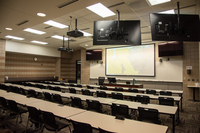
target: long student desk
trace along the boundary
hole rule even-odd
[[[66,106],[60,106],[59,104],[46,101],[39,99],[31,98],[27,98],[26,96],[9,92],[9,93],[3,90],[0,90],[0,96],[10,100],[15,100],[17,103],[29,106],[32,106],[38,109],[51,112],[55,115],[59,117],[64,118],[69,120],[73,120],[90,124],[93,128],[97,128],[99,127],[108,130],[120,133],[131,133],[134,131],[142,133],[147,133],[145,132],[154,133],[166,133],[168,129],[168,127],[167,126],[159,125],[132,120],[127,119],[123,120],[118,120],[113,116],[92,112],[77,108]]]
[[[131,109],[137,110],[139,106],[140,107],[151,108],[156,109],[162,114],[171,115],[172,117],[172,124],[173,132],[175,132],[175,116],[177,111],[177,120],[179,120],[179,111],[177,107],[175,106],[167,106],[155,104],[142,104],[138,102],[129,101],[125,100],[119,100],[107,98],[96,97],[84,95],[78,94],[68,93],[64,93],[57,91],[44,89],[40,89],[35,87],[31,87],[19,85],[13,85],[16,86],[21,87],[27,90],[32,89],[33,89],[37,92],[43,93],[44,92],[48,92],[52,94],[59,94],[63,97],[68,98],[73,97],[77,97],[81,98],[82,101],[91,100],[96,100],[103,104],[108,105],[112,105],[112,103],[121,104],[127,105]],[[94,91],[96,90],[91,89]],[[110,92],[112,91],[107,91]],[[128,92],[123,92],[126,93]],[[80,87],[79,89],[81,89]],[[152,96],[154,96],[153,94]]]

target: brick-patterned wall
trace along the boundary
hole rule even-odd
[[[74,53],[70,52],[71,53],[67,52],[61,52],[61,78],[66,80],[66,82],[69,80],[76,80],[76,62],[77,60],[81,60],[80,53],[79,49],[78,51],[72,52]]]
[[[0,83],[4,83],[4,82],[5,72],[4,74],[5,70],[5,50],[6,40],[0,39]]]
[[[81,84],[90,84],[90,62],[88,61],[86,61],[86,49],[82,48],[81,51]]]
[[[12,77],[52,77],[56,76],[56,70],[55,72],[56,64],[56,57],[51,57],[34,55],[18,53],[6,52],[6,56],[5,71],[5,76]],[[37,61],[32,60],[34,59],[32,58],[37,57]]]
[[[183,98],[187,100],[188,99],[192,99],[193,93],[192,89],[187,88],[187,85],[194,84],[195,82],[199,82],[199,43],[197,42],[184,42],[184,48],[183,65]],[[186,67],[187,66],[192,66],[191,74],[187,74]],[[198,99],[199,95],[198,89],[196,89],[196,99]]]

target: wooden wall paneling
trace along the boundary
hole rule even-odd
[[[5,75],[5,52],[6,40],[2,39],[0,39],[0,83],[4,83]]]

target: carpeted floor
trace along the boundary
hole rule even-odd
[[[176,127],[176,133],[200,133],[200,102],[187,101],[183,101],[183,110],[184,111],[180,112],[180,122]],[[28,113],[26,113],[22,115],[22,123],[20,123],[16,124],[16,120],[14,117],[10,117],[5,120],[2,120],[1,118],[0,127],[0,133],[22,133],[26,130],[25,129],[27,123],[27,119]],[[172,133],[172,119],[168,116],[164,115],[160,115],[160,118],[163,124],[169,127],[169,129],[167,133]],[[59,132],[60,133],[69,133],[69,129],[67,128],[64,129]],[[34,126],[32,127],[29,126],[28,131],[31,133],[35,131],[34,128]],[[44,133],[51,133],[50,131],[44,130]],[[94,130],[94,132],[98,133],[98,132]],[[36,133],[38,132],[37,130]],[[1,114],[2,116],[2,113]],[[72,126],[71,127],[72,129]]]

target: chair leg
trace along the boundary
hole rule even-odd
[[[70,126],[68,126],[69,128],[70,133],[71,133],[71,129]]]
[[[28,118],[25,131],[26,133],[27,131],[29,120],[29,118]]]

